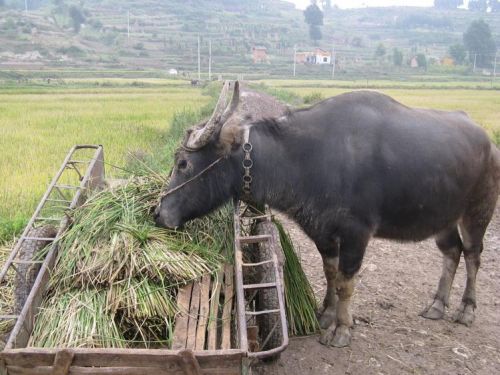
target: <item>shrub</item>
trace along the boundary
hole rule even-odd
[[[323,94],[320,92],[313,92],[309,94],[304,96],[303,99],[304,103],[307,104],[314,104],[323,100],[324,98]]]

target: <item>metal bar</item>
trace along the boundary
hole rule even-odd
[[[273,262],[273,260],[265,260],[267,261],[263,261],[255,263],[242,263],[242,266],[251,267],[262,266],[260,265],[268,264]]]
[[[24,237],[24,240],[29,240],[42,241],[46,241],[51,242],[57,237],[32,237],[26,236],[28,237]]]
[[[12,261],[16,257],[21,246],[24,240],[23,237],[27,237],[30,230],[33,226],[35,221],[46,202],[53,188],[56,186],[57,182],[63,173],[65,169],[66,164],[71,158],[76,149],[74,146],[67,155],[63,162],[61,167],[49,185],[34,213],[27,225],[21,236],[20,240],[18,240],[5,263],[0,273],[0,283],[2,282],[6,275]]]
[[[70,189],[77,190],[83,188],[79,186],[69,185],[56,185],[55,187],[59,189]]]
[[[18,315],[0,315],[0,320],[6,320],[17,319]]]
[[[247,217],[248,219],[253,220],[267,219],[270,220],[270,214],[266,214],[262,215],[252,216]]]
[[[246,244],[257,243],[261,242],[268,241],[272,238],[271,237],[270,235],[253,235],[255,236],[251,236],[237,237],[237,240],[241,242],[242,244]]]
[[[44,262],[42,261],[36,261],[30,260],[32,261],[26,260],[22,260],[14,259],[13,262],[15,264],[41,264]]]
[[[32,321],[35,311],[38,307],[38,304],[41,300],[41,293],[46,286],[43,282],[43,279],[48,277],[48,272],[52,269],[57,255],[58,245],[54,240],[48,253],[45,258],[36,278],[33,286],[27,298],[19,316],[12,330],[4,349],[11,349],[15,346],[18,336],[23,328],[27,333],[31,332],[33,322]],[[55,187],[58,179],[64,170],[67,162],[73,154],[75,150],[85,148],[92,148],[96,149],[94,156],[89,165],[83,179],[80,184],[81,188],[76,191],[68,208],[73,209],[79,201],[83,190],[89,182],[90,176],[92,176],[93,169],[102,154],[102,146],[93,146],[87,147],[79,145],[72,148],[65,159],[59,172],[51,183],[50,188]],[[58,232],[55,238],[59,238],[66,229],[69,223],[69,218],[65,217],[61,222]],[[46,199],[50,191],[48,190],[42,201]],[[29,312],[30,321],[26,321]],[[41,201],[39,208],[43,206]],[[33,220],[29,220],[31,225]],[[37,303],[34,302],[36,296]],[[38,210],[34,212],[38,214]]]
[[[71,203],[71,200],[55,199],[46,199],[47,202],[51,202],[64,203]]]
[[[272,282],[270,283],[249,284],[244,284],[243,287],[245,290],[248,289],[264,289],[275,288],[277,287],[277,283],[275,282]]]
[[[81,181],[83,177],[80,171],[77,167],[75,162],[69,161],[71,162],[68,162],[67,168],[75,171],[78,175],[79,182],[80,181]]]
[[[280,309],[273,309],[275,310],[270,310],[252,311],[246,311],[246,315],[249,315],[254,316],[266,314],[279,313],[280,311]]]
[[[243,286],[242,259],[242,254],[241,243],[235,238],[234,244],[235,250],[235,273],[236,291],[238,327],[239,333],[239,341],[240,349],[247,353],[248,349],[247,326],[245,316],[245,303]],[[233,218],[234,231],[236,236],[240,235],[241,230],[240,227],[240,214],[239,201],[235,200],[234,203],[235,210]]]
[[[91,160],[86,161],[80,160],[72,160],[68,161],[68,164],[87,164],[91,162]]]
[[[67,198],[62,192],[59,188],[60,187],[54,186],[54,188],[59,194],[63,199],[64,200],[66,201],[66,197]],[[71,202],[70,200],[69,202]]]

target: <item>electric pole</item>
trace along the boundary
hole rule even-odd
[[[28,0],[25,0],[25,12],[27,16],[28,14]]]
[[[475,53],[474,58],[473,73],[477,72],[476,71],[476,65],[477,57],[477,53]]]
[[[297,49],[296,45],[294,45],[294,49],[293,66],[293,77],[297,76],[296,75],[296,59]]]
[[[198,80],[201,80],[201,66],[200,49],[200,37],[198,33],[197,43],[198,41],[198,47],[197,51],[198,55]]]
[[[211,73],[212,55],[212,48],[211,39],[209,39],[209,61],[208,78],[210,82],[211,80]]]
[[[130,37],[130,11],[127,11],[127,38],[129,41]]]
[[[498,53],[499,52],[495,53],[494,65],[493,74],[493,79],[494,81],[496,77],[496,73],[497,57]]]
[[[332,79],[334,79],[335,73],[336,58],[335,55],[335,49],[336,48],[332,47],[332,55],[331,59],[332,65]]]

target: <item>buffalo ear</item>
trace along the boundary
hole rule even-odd
[[[227,154],[241,145],[243,141],[244,130],[243,121],[237,116],[232,116],[230,120],[224,124],[220,132],[218,144],[224,154]]]

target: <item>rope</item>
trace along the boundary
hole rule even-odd
[[[216,165],[225,157],[220,157],[200,172],[194,176],[178,186],[174,188],[169,190],[166,192],[162,194],[160,198],[162,198],[175,192],[179,190],[188,184],[197,179]]]

